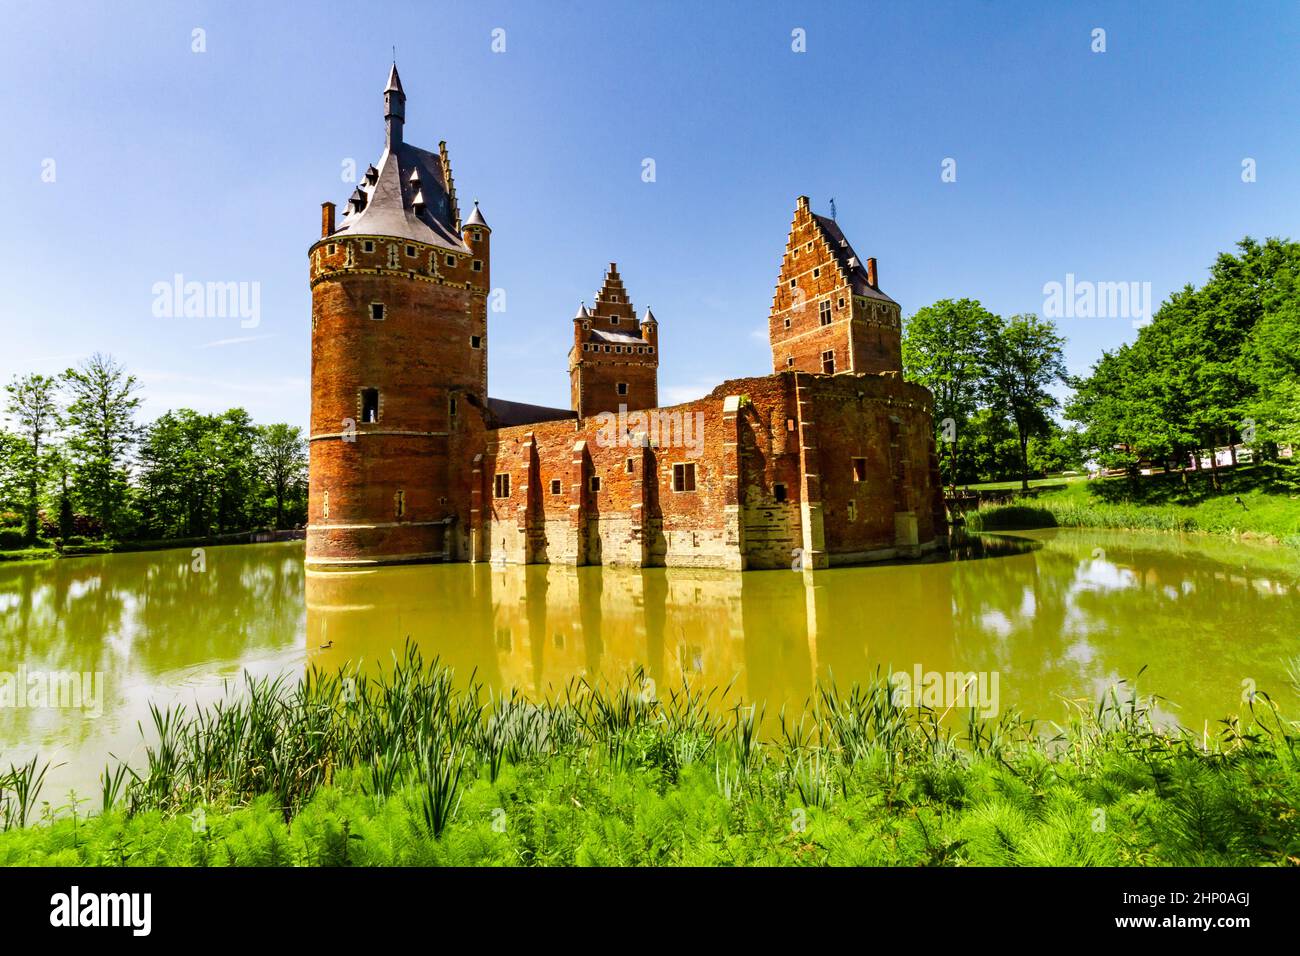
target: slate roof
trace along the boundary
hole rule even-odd
[[[566,409],[561,409],[504,400],[489,397],[486,405],[501,427],[502,427],[578,418],[576,412]]]
[[[352,199],[346,204],[340,222],[332,236],[361,235],[388,236],[416,241],[463,253],[469,251],[456,228],[456,216],[444,170],[441,156],[401,141],[400,132],[396,144],[386,148],[376,165],[371,167],[353,195],[361,194],[365,203],[359,210]],[[394,91],[405,97],[394,65],[385,93]]]
[[[814,213],[812,218],[822,230],[836,260],[849,276],[853,295],[877,299],[896,304],[891,298],[878,289],[869,284],[864,261],[855,252],[834,220]]]
[[[612,344],[624,344],[643,345],[648,344],[639,336],[606,330],[592,329],[589,335],[589,341]]]

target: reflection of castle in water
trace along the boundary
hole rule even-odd
[[[575,675],[619,681],[640,665],[663,694],[685,682],[701,688],[732,686],[731,700],[798,701],[811,694],[819,677],[863,679],[886,650],[875,643],[915,633],[910,609],[936,601],[950,623],[949,567],[935,566],[933,575],[889,575],[890,601],[873,588],[827,586],[826,575],[785,571],[743,573],[697,569],[616,569],[593,567],[450,565],[438,569],[435,583],[428,568],[398,567],[356,572],[307,572],[307,642],[312,662],[331,669],[349,660],[384,661],[410,637],[428,658],[438,655],[461,676],[474,671],[488,686],[539,694],[560,690]],[[927,663],[942,667],[952,656],[951,623],[944,634],[928,625],[923,641]]]

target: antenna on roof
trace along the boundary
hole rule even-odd
[[[829,201],[832,221],[836,219],[836,210],[835,201],[833,197]]]

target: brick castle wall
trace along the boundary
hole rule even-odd
[[[725,382],[706,398],[637,416],[635,412],[504,428],[486,432],[487,447],[480,464],[483,560],[639,566],[761,568],[790,567],[795,549],[804,550],[808,567],[920,554],[932,548],[942,529],[936,522],[930,394],[893,376],[784,374]],[[677,469],[691,467],[691,480],[683,483]]]

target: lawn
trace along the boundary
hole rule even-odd
[[[1023,503],[986,507],[968,515],[971,531],[1052,526],[1204,532],[1276,541],[1300,547],[1300,467],[1268,463],[1220,470],[1220,490],[1213,489],[1209,474],[1159,474],[1131,479],[1122,477],[1071,481],[1058,488],[1045,488]]]

